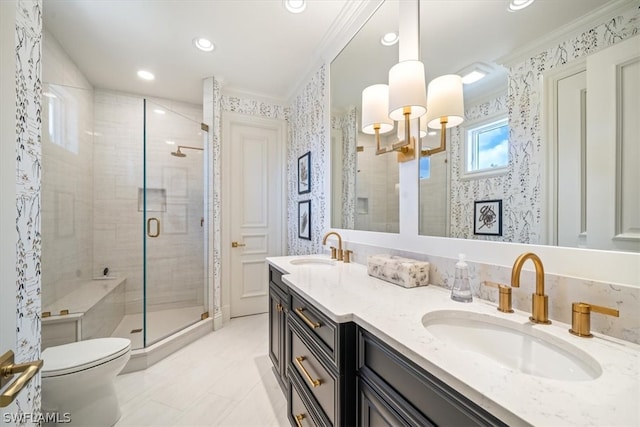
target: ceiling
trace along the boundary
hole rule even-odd
[[[299,87],[320,64],[330,45],[334,43],[362,3],[377,4],[379,0],[308,0],[304,13],[294,15],[286,11],[281,0],[44,0],[44,27],[63,47],[94,87],[197,103],[202,103],[202,79],[213,75],[222,83],[224,90],[284,102],[289,101]],[[465,66],[479,60],[491,63],[515,48],[532,41],[573,20],[609,0],[537,0],[532,6],[518,13],[506,12],[507,0],[421,0],[422,54],[429,80],[437,75],[459,71]],[[209,53],[198,51],[192,44],[194,37],[208,37],[217,48]],[[153,82],[143,81],[135,75],[138,69],[150,70],[157,77]],[[366,43],[378,49],[378,31]],[[386,6],[397,10],[398,0],[387,0]],[[347,65],[349,69],[362,76],[356,65]],[[376,62],[372,59],[359,62],[367,66]],[[394,17],[392,25],[397,25],[397,13],[388,13]]]
[[[288,13],[280,0],[43,0],[43,21],[45,29],[58,41],[94,87],[202,104],[202,79],[214,75],[226,89],[285,102],[311,71],[319,66],[321,51],[334,34],[334,28],[355,3],[338,0],[307,0],[306,10],[299,14]],[[195,37],[206,37],[216,45],[215,51],[207,53],[197,50],[192,44]],[[143,81],[135,75],[138,69],[146,69],[155,74],[155,81]]]

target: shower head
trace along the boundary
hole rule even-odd
[[[199,147],[184,146],[180,145],[175,152],[171,152],[171,155],[182,158],[187,156],[180,150],[183,149],[189,149],[193,150],[204,151],[204,149]]]
[[[180,147],[179,146],[175,152],[171,152],[171,155],[178,157],[186,157],[186,154],[182,153],[180,149]]]

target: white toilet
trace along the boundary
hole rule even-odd
[[[42,372],[42,413],[57,413],[57,419],[67,421],[64,426],[113,426],[120,417],[120,410],[114,387],[114,379],[127,363],[131,353],[131,340],[123,338],[98,338],[46,348],[42,353],[43,365]]]

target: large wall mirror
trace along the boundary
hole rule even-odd
[[[565,164],[561,147],[566,138],[551,119],[558,116],[556,95],[570,69],[578,57],[587,67],[586,52],[597,52],[623,37],[638,33],[637,7],[632,0],[592,0],[536,1],[528,9],[509,13],[506,1],[483,0],[461,2],[422,0],[420,4],[421,59],[425,64],[427,82],[440,75],[451,73],[463,75],[476,68],[489,74],[476,83],[465,85],[465,123],[447,131],[447,152],[419,159],[420,192],[416,197],[419,208],[419,231],[421,235],[630,251],[640,250],[640,207],[638,181],[632,169],[603,171],[611,177],[610,192],[621,194],[606,201],[611,211],[607,233],[619,237],[603,239],[594,244],[595,227],[586,230],[587,216],[596,224],[605,214],[587,207],[585,199],[594,194],[595,186],[589,188],[588,165],[595,161],[583,158],[581,165]],[[364,160],[358,163],[370,137],[359,132],[359,103],[362,89],[371,84],[386,82],[388,69],[397,62],[397,51],[384,50],[379,41],[383,33],[397,30],[397,1],[386,1],[331,65],[331,102],[336,111],[348,111],[347,106],[353,107],[355,125],[345,128],[345,116],[332,113],[332,141],[341,145],[333,147],[332,172],[333,227],[381,231],[359,221],[357,212],[368,212],[364,199],[358,199],[358,174],[363,173]],[[630,117],[637,117],[637,103],[627,103],[626,126],[621,131],[627,138],[626,153],[638,146],[639,128]],[[624,92],[638,94],[638,63],[631,61],[621,74],[626,80]],[[587,111],[586,89],[564,104],[585,102],[580,113],[584,124],[600,117]],[[397,170],[378,165],[372,170],[379,182],[397,177]],[[397,194],[390,185],[383,194],[395,200],[385,202],[391,210],[397,209]],[[428,135],[420,142],[425,147],[438,145],[439,135]],[[569,225],[581,224],[572,240],[562,236]],[[346,146],[345,130],[352,128],[354,143]],[[349,152],[345,147],[352,147],[354,163],[344,162]],[[580,192],[588,197],[566,197],[567,192]],[[591,197],[591,206],[604,204]],[[625,196],[625,212],[618,212]],[[586,124],[580,140],[585,144]],[[563,189],[563,181],[575,184]],[[615,190],[621,181],[625,189]]]
[[[363,89],[373,84],[386,83],[389,69],[398,61],[398,43],[383,45],[380,38],[386,33],[398,33],[398,4],[392,0],[382,4],[331,64],[330,70],[331,90],[331,142],[332,206],[331,225],[336,228],[398,233],[399,229],[399,167],[394,154],[376,155],[376,143],[373,135],[361,133],[361,98]],[[394,131],[382,136],[383,146],[396,141]]]

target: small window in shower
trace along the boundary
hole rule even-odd
[[[166,190],[162,188],[163,189],[151,188],[146,189],[146,195],[147,211],[156,212],[166,212]],[[138,192],[138,211],[144,211],[144,189],[139,187]]]

